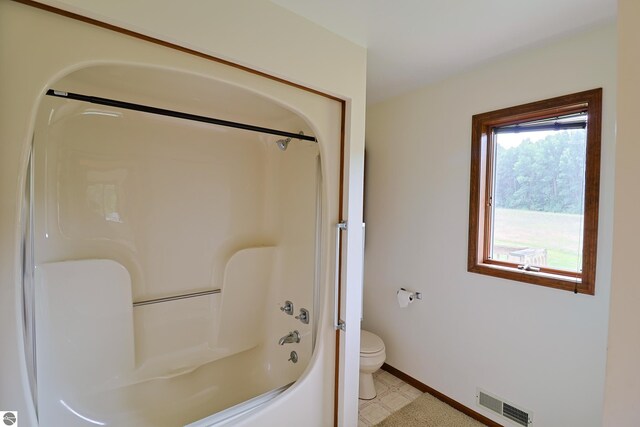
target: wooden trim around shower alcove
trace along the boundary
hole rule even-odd
[[[297,88],[317,95],[337,101],[344,104],[344,100],[332,95],[267,73],[227,60],[193,49],[174,43],[163,40],[102,21],[32,0],[10,0],[12,1],[62,16],[87,23],[102,28],[119,33],[165,47],[218,63],[229,66]]]
[[[345,139],[345,132],[346,102],[342,102],[341,107],[341,126],[340,149],[339,198],[338,208],[339,216],[338,222],[340,223],[344,221],[343,209],[344,205],[343,194],[344,196],[344,161]],[[338,412],[340,393],[339,394],[340,376],[340,329],[335,330],[335,349],[334,396],[334,427],[338,427]],[[343,247],[344,246],[340,245],[340,251],[339,262],[336,267],[338,270],[338,300],[336,310],[340,313],[342,301],[342,269]]]
[[[339,102],[341,107],[340,148],[340,160],[338,214],[339,222],[344,221],[343,209],[344,205],[344,167],[346,123],[346,101],[338,97],[261,71],[190,48],[118,26],[83,15],[31,0],[10,0],[12,1],[51,13],[72,19],[158,45],[207,60],[225,65],[262,77],[323,97]],[[334,426],[338,427],[339,380],[340,356],[340,330],[336,330],[336,335],[334,391]],[[341,244],[340,264],[335,268],[339,268],[338,311],[341,307],[342,279],[342,246]]]

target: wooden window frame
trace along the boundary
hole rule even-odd
[[[600,88],[475,115],[472,119],[472,138],[469,225],[468,271],[518,281],[591,295],[595,295],[595,286],[597,250],[601,139],[602,90]],[[526,271],[519,269],[511,263],[489,259],[490,232],[491,220],[488,199],[492,182],[492,159],[493,129],[497,127],[521,123],[539,119],[572,113],[579,111],[587,111],[584,212],[582,259],[582,273],[574,273],[542,267],[539,271]]]

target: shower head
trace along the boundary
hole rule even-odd
[[[280,139],[275,142],[277,146],[281,151],[285,151],[287,148],[293,137],[289,137],[285,139]],[[299,131],[298,134],[300,135],[304,135],[304,131]]]
[[[288,145],[291,140],[291,138],[287,138],[285,139],[281,139],[276,141],[276,143],[278,147],[281,151],[285,151],[287,149]]]

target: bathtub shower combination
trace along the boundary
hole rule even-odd
[[[221,82],[207,81],[205,85],[180,85],[170,71],[108,65],[76,71],[56,82],[40,104],[37,115],[25,196],[25,277],[24,284],[28,371],[41,425],[92,425],[173,426],[194,423],[242,402],[284,388],[299,379],[310,362],[315,343],[319,306],[320,231],[322,226],[322,187],[320,153],[311,128],[300,116],[266,98]],[[216,97],[217,110],[211,110],[207,97]]]

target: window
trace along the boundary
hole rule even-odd
[[[593,295],[595,288],[599,185],[602,88],[476,115],[472,118],[472,145],[468,271]]]

